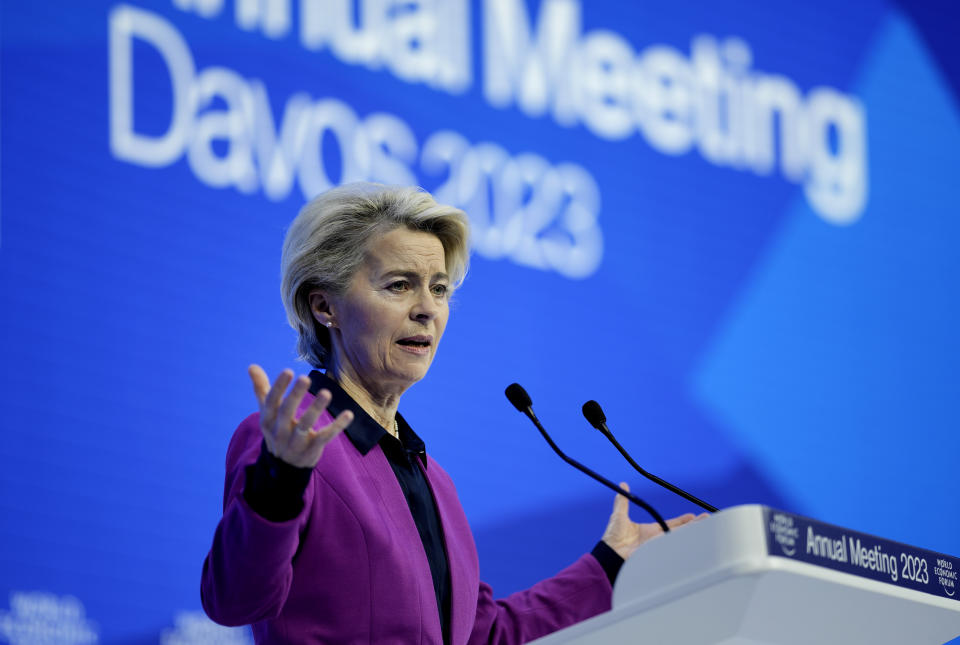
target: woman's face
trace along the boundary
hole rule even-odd
[[[334,352],[338,372],[356,380],[370,392],[404,390],[424,376],[432,361],[448,318],[449,280],[446,270],[444,248],[434,234],[398,228],[372,241],[364,261],[343,295],[331,297],[328,303]]]

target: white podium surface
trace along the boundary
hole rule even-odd
[[[960,560],[755,505],[734,507],[644,544],[624,565],[614,586],[613,610],[534,642],[540,645],[576,644],[727,645],[784,644],[940,645],[960,635]]]

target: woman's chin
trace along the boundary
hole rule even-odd
[[[392,364],[389,370],[389,380],[402,380],[411,385],[425,377],[432,362],[432,356],[418,356],[411,355],[403,357]]]

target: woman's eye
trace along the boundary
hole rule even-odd
[[[400,280],[392,283],[387,287],[391,290],[399,292],[402,291],[406,291],[409,287],[407,281]]]
[[[432,290],[435,296],[444,296],[448,291],[447,285],[441,284],[437,284],[432,287]]]

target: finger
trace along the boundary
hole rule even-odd
[[[354,415],[352,411],[348,410],[344,410],[327,426],[318,430],[316,434],[319,436],[317,440],[327,443],[349,426],[354,419]]]
[[[274,423],[276,430],[276,436],[280,445],[285,445],[289,439],[295,428],[294,416],[300,404],[310,385],[310,379],[306,376],[299,376],[293,387],[280,406],[277,412],[277,416]]]
[[[691,522],[697,518],[693,513],[688,513],[683,515],[667,520],[667,525],[671,528],[675,528]]]
[[[272,426],[276,417],[278,407],[289,384],[293,377],[293,371],[285,368],[276,379],[265,398],[264,405],[261,411],[261,420]]]
[[[312,462],[316,463],[322,454],[324,448],[329,443],[345,429],[350,425],[354,418],[353,412],[349,410],[343,410],[334,420],[334,421],[325,427],[310,433],[312,436],[310,449]]]
[[[276,448],[272,433],[268,431],[269,426],[268,421],[264,415],[264,405],[266,397],[270,389],[270,382],[263,368],[257,364],[252,364],[248,366],[248,374],[251,380],[260,411],[260,422],[262,434],[268,450],[271,454],[276,454]]]
[[[317,394],[315,398],[305,410],[298,420],[297,425],[298,429],[305,431],[314,430],[314,427],[319,417],[327,407],[332,397],[328,389],[322,389]]]
[[[270,387],[269,379],[260,365],[256,364],[251,364],[248,368],[248,374],[252,382],[255,396],[256,396],[259,406],[262,410],[265,399]]]
[[[301,415],[294,428],[287,444],[288,450],[296,454],[307,452],[318,433],[313,430],[318,418],[330,400],[331,396],[329,390],[321,390],[316,397]]]
[[[613,513],[615,515],[620,515],[629,516],[629,500],[623,495],[617,494],[614,502]],[[629,485],[625,482],[620,482],[619,487],[629,493]]]

